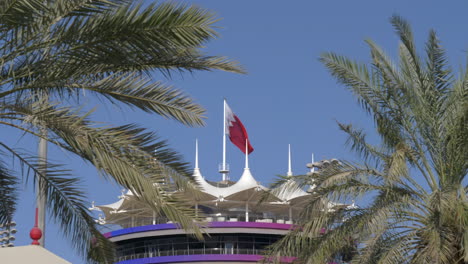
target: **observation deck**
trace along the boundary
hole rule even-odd
[[[286,235],[293,226],[295,217],[297,217],[310,196],[291,180],[273,190],[269,190],[254,179],[246,162],[246,168],[237,182],[226,181],[218,182],[212,182],[206,181],[196,163],[193,176],[200,190],[195,191],[183,190],[174,190],[173,194],[189,202],[198,216],[202,217],[204,224],[202,228],[204,235],[204,240],[198,240],[191,234],[163,216],[158,214],[140,202],[130,191],[120,196],[120,200],[112,204],[91,207],[105,214],[99,218],[98,222],[109,227],[111,231],[104,235],[116,244],[116,263],[125,264],[172,263],[184,264],[205,263],[213,264],[222,263],[236,264],[261,262],[265,260],[266,248]],[[283,257],[280,262],[291,263],[294,258]]]
[[[254,263],[263,260],[266,253],[266,247],[275,242],[283,236],[292,228],[291,224],[263,222],[239,222],[209,222],[203,230],[210,235],[201,241],[187,234],[185,230],[179,228],[176,224],[172,223],[138,226],[113,231],[103,234],[117,245],[117,263],[123,264],[162,263],[227,263]],[[283,258],[284,263],[292,262],[292,258]]]

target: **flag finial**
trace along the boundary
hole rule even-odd
[[[36,208],[35,215],[35,224],[33,228],[31,229],[30,234],[30,238],[34,241],[30,244],[35,245],[40,245],[40,243],[39,241],[42,237],[42,232],[40,228],[38,228],[38,208]]]

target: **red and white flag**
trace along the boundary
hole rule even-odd
[[[246,143],[248,144],[247,149],[249,154],[254,150],[249,141],[247,132],[244,126],[240,120],[232,111],[225,101],[225,125],[226,125],[225,129],[226,133],[229,137],[232,143],[235,145],[244,153],[246,152]]]

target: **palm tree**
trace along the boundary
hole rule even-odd
[[[446,56],[434,31],[430,31],[424,57],[418,55],[409,24],[399,16],[392,16],[391,21],[400,39],[398,62],[394,62],[373,42],[368,40],[372,60],[371,65],[362,64],[332,53],[323,54],[320,60],[337,80],[353,92],[362,106],[372,117],[382,142],[377,146],[368,143],[364,132],[349,125],[339,123],[339,127],[349,136],[348,142],[353,150],[362,155],[363,163],[342,162],[296,178],[299,183],[304,185],[313,183],[317,186],[312,193],[310,202],[304,211],[298,228],[273,247],[275,254],[297,256],[299,261],[305,263],[325,263],[347,249],[352,263],[468,263],[468,188],[466,180],[468,161],[468,132],[467,128],[468,108],[468,69],[455,76],[446,61]],[[363,204],[359,208],[343,206],[353,199],[361,199]],[[330,201],[336,203],[330,208]]]
[[[217,20],[213,14],[201,8],[171,3],[154,4],[146,7],[129,1],[105,0],[6,0],[0,2],[0,124],[39,138],[41,147],[39,156],[11,147],[5,140],[0,140],[0,195],[1,199],[0,222],[10,221],[15,211],[18,168],[13,168],[3,160],[12,154],[25,168],[38,188],[39,200],[43,200],[52,216],[57,221],[78,251],[84,254],[101,249],[100,256],[107,256],[108,251],[106,241],[98,231],[92,218],[86,211],[84,191],[80,189],[79,178],[72,176],[61,164],[53,164],[45,159],[47,142],[72,153],[95,166],[108,180],[117,182],[151,205],[155,211],[163,213],[186,228],[196,228],[191,219],[192,213],[168,193],[167,185],[161,184],[170,181],[182,188],[189,187],[184,178],[188,173],[188,168],[177,153],[167,147],[167,143],[155,135],[134,124],[113,127],[92,120],[93,112],[83,111],[79,99],[87,93],[114,104],[127,106],[175,120],[189,126],[203,125],[204,110],[185,94],[162,82],[153,80],[154,72],[168,78],[175,72],[184,72],[220,70],[239,73],[244,72],[236,63],[224,57],[206,55],[200,51],[204,44],[218,35],[212,26]],[[91,237],[101,246],[90,246]]]

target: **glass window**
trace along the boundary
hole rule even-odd
[[[256,234],[234,234],[213,234],[203,241],[199,241],[195,238],[182,235],[176,236],[170,236],[151,238],[142,238],[129,241],[124,241],[117,244],[117,256],[122,257],[143,253],[149,256],[167,256],[193,254],[263,254],[258,251],[253,251],[263,249],[280,238],[280,235]]]

